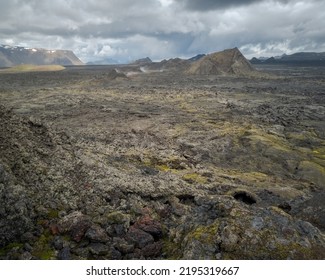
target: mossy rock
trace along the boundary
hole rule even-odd
[[[130,216],[130,215],[122,213],[123,212],[117,211],[115,212],[113,212],[109,213],[105,216],[106,220],[109,224],[125,224],[125,223],[129,224],[131,219]]]
[[[149,167],[156,169],[163,172],[171,172],[176,174],[181,170],[187,169],[186,168],[186,163],[184,162],[179,158],[175,157],[170,157],[172,158],[165,159],[149,158],[145,160],[144,159],[144,164]]]
[[[207,226],[202,226],[204,225],[199,226],[192,231],[187,237],[187,238],[191,239],[195,239],[200,241],[201,242],[212,245],[216,242],[218,230],[220,225],[221,224],[217,221],[212,224]]]
[[[208,182],[207,178],[197,173],[187,173],[182,176],[182,179],[188,182],[188,183],[195,184],[206,184]]]
[[[9,244],[2,248],[0,248],[0,257],[5,257],[9,252],[10,251],[15,248],[21,249],[23,246],[23,244],[21,243],[15,242],[11,242],[13,243],[9,243]]]
[[[50,219],[54,219],[59,217],[59,211],[55,209],[50,209],[48,212],[48,218]]]
[[[320,147],[313,150],[313,156],[319,159],[324,160],[325,160],[325,147]]]
[[[325,188],[325,168],[318,164],[314,162],[308,161],[302,161],[299,165],[297,175],[298,173],[298,176],[305,180],[311,181],[321,187]]]
[[[220,224],[219,221],[215,221],[215,222],[209,225],[200,225],[186,235],[183,242],[184,248],[182,252],[182,259],[217,259],[217,255],[219,250],[220,237],[218,232]]]
[[[182,256],[181,243],[177,242],[173,242],[167,238],[163,240],[163,244],[162,251],[166,259],[175,260],[181,259]]]
[[[35,241],[34,247],[31,253],[34,256],[38,259],[43,260],[49,260],[54,259],[56,258],[56,254],[55,250],[51,247],[51,243],[53,239],[53,236],[47,233],[43,234],[42,234],[36,242]]]

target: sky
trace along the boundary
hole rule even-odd
[[[210,53],[236,47],[248,58],[263,56],[267,57],[304,51],[325,52],[325,0],[168,0],[22,0],[0,0],[0,44],[14,45],[32,48],[65,49],[71,50],[84,62],[95,61],[109,58],[122,63],[149,56],[154,61],[176,57],[187,58],[203,53]]]

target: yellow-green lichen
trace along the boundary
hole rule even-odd
[[[219,222],[214,222],[214,223],[207,226],[203,226],[203,225],[196,227],[187,237],[189,241],[193,240],[194,239],[206,244],[214,244],[217,240],[218,237],[217,237],[219,226]]]
[[[207,178],[197,173],[187,173],[182,176],[182,179],[188,182],[189,183],[195,184],[193,183],[202,184],[206,184],[208,182]]]
[[[320,186],[324,186],[325,184],[325,168],[317,163],[316,162],[306,161],[302,161],[299,165],[298,171],[298,175],[300,175],[302,179],[304,179],[312,182],[319,185]]]
[[[170,240],[166,238],[167,239],[163,239],[163,244],[162,251],[165,256],[166,259],[173,260],[181,259],[182,255],[182,252],[180,242],[173,242]]]
[[[59,211],[55,209],[50,209],[48,212],[48,218],[50,219],[54,219],[59,217]]]
[[[159,171],[166,172],[173,170],[167,165],[165,164],[159,164],[161,165],[156,165],[156,167]]]
[[[117,212],[112,212],[106,215],[106,219],[107,223],[112,224],[116,224],[129,223],[130,221],[130,215],[122,213],[123,212],[115,211]]]
[[[144,159],[143,159],[142,163],[146,166],[152,168],[153,168],[162,172],[170,172],[176,174],[178,174],[180,170],[182,170],[186,169],[186,165],[180,158],[176,157],[172,157],[164,159],[161,159],[153,157],[148,157]]]

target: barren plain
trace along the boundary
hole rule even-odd
[[[325,68],[277,66],[267,66],[250,76],[216,75],[187,75],[174,70],[142,72],[135,66],[73,66],[57,72],[0,73],[0,258],[5,259],[325,259],[325,124]]]

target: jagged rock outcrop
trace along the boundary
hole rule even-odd
[[[243,75],[248,74],[254,71],[254,69],[248,61],[241,53],[237,48],[232,48],[234,49],[229,49],[219,52],[214,53],[207,55],[201,59],[193,63],[186,71],[187,74],[204,75],[226,74],[230,74]]]
[[[11,67],[17,65],[23,64],[46,65],[50,65],[54,64],[61,65],[82,65],[83,63],[72,51],[68,50],[50,50],[38,48],[28,48],[13,46],[4,45],[0,45],[0,67]]]

